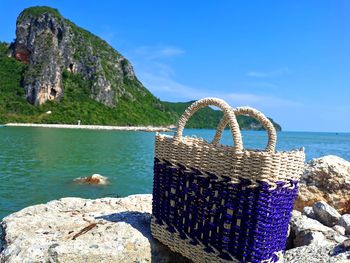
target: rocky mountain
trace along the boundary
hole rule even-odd
[[[28,64],[28,68],[24,75],[24,80],[23,84],[26,91],[27,100],[33,104],[42,104],[49,100],[59,100],[63,94],[62,74],[65,70],[71,73],[80,75],[84,81],[89,82],[91,97],[108,106],[116,106],[120,97],[124,96],[133,101],[135,98],[133,93],[145,94],[147,91],[136,78],[132,67],[128,60],[115,50],[106,42],[62,17],[57,10],[46,7],[33,7],[24,10],[18,17],[16,25],[16,40],[13,46],[13,55],[22,62]],[[128,87],[131,83],[135,89],[131,93]]]
[[[167,125],[174,124],[189,102],[183,103],[162,102],[147,90],[137,78],[129,61],[102,39],[81,28],[62,16],[57,9],[41,6],[27,8],[19,15],[16,24],[16,39],[12,44],[0,43],[0,123],[13,122],[56,123],[76,123],[79,119],[84,124],[134,125]],[[209,108],[202,111],[189,123],[190,127],[204,128],[215,127],[221,117],[221,113]],[[240,116],[239,121],[244,129],[261,129],[260,125],[251,118]],[[210,122],[203,122],[202,119],[210,119]],[[45,114],[48,110],[52,114]]]

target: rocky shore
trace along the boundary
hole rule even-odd
[[[77,198],[65,198],[44,204],[29,207],[4,218],[0,225],[0,263],[31,262],[177,262],[188,262],[185,258],[173,253],[168,249],[152,238],[150,233],[151,195],[135,195],[124,198],[107,198],[92,200]],[[306,164],[305,172],[301,181],[300,189],[305,189],[313,193],[312,189],[316,186],[319,197],[314,195],[301,196],[301,190],[295,206],[297,210],[293,210],[284,262],[297,263],[341,263],[350,262],[350,211],[346,201],[349,201],[349,192],[344,191],[350,186],[350,163],[338,157],[329,156],[313,160]],[[327,185],[324,178],[332,182]],[[312,199],[307,200],[308,196]]]
[[[107,130],[128,131],[137,131],[158,132],[166,132],[171,131],[171,129],[167,127],[142,126],[115,126],[93,125],[83,125],[61,124],[42,124],[22,123],[8,123],[3,126],[8,127],[31,127],[52,128],[56,128],[77,129],[81,129],[102,130]]]

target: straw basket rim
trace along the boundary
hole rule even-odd
[[[297,149],[278,151],[277,148],[274,152],[266,151],[266,149],[244,148],[240,151],[236,151],[234,147],[234,146],[219,143],[214,145],[212,142],[210,142],[203,138],[194,136],[183,136],[180,140],[176,140],[175,137],[168,134],[158,133],[157,131],[156,136],[156,137],[163,138],[167,140],[172,140],[174,144],[179,144],[183,143],[188,145],[201,144],[204,146],[208,147],[212,150],[216,148],[224,149],[230,152],[234,153],[238,155],[250,153],[256,154],[267,155],[267,156],[272,155],[288,155],[293,154],[297,155],[300,154],[303,156],[305,155],[305,151],[304,147],[299,148],[301,149]]]

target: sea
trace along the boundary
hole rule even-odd
[[[155,133],[149,132],[119,131],[59,129],[23,127],[0,127],[0,220],[6,216],[25,207],[64,197],[100,198],[105,197],[124,197],[130,194],[152,193],[153,166]],[[336,155],[350,161],[350,133],[291,132],[277,132],[278,139],[277,144],[277,150],[290,150],[305,147],[306,160],[327,155]],[[245,148],[254,149],[264,149],[267,142],[266,131],[243,131],[242,135]],[[74,178],[89,176],[93,174],[100,174],[109,178],[110,184],[97,186],[77,184],[73,182]],[[184,135],[202,137],[210,142],[216,131],[207,129],[185,129]],[[222,144],[232,145],[232,135],[226,130],[221,141]]]

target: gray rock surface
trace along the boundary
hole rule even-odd
[[[0,263],[22,263],[37,262],[66,263],[70,262],[85,263],[96,262],[100,263],[113,262],[189,262],[179,255],[174,253],[151,237],[150,229],[151,195],[135,195],[124,198],[105,198],[93,200],[77,198],[65,198],[47,203],[26,208],[18,212],[5,217],[0,224]],[[289,249],[285,254],[286,262],[298,263],[329,262],[350,262],[350,240],[333,229],[322,224],[316,220],[309,218],[294,209],[290,226]]]
[[[341,215],[332,207],[325,202],[323,201],[318,201],[320,202],[315,202],[313,205],[313,209],[316,219],[325,225],[331,227],[335,225],[341,217]]]
[[[61,263],[82,262],[86,263],[95,262],[187,262],[181,256],[172,252],[151,237],[150,228],[151,195],[136,195],[125,198],[106,198],[94,200],[75,198],[65,198],[45,204],[29,207],[5,217],[1,224],[6,234],[2,236],[5,246],[0,255],[0,263],[19,263],[40,262]]]
[[[343,215],[342,215],[338,222],[336,224],[345,228],[345,233],[348,235],[350,235],[350,214],[345,214]]]
[[[341,245],[333,245],[319,246],[314,244],[312,245],[299,247],[292,249],[286,251],[284,259],[284,262],[289,263],[346,263],[350,263],[350,251],[345,248]]]
[[[322,232],[314,231],[310,231],[306,230],[306,231],[299,232],[297,236],[294,239],[294,247],[304,246],[312,244],[321,245],[325,244],[327,242],[326,239],[326,238]]]
[[[340,243],[348,238],[339,233],[333,229],[324,225],[318,221],[307,217],[299,212],[298,213],[293,211],[290,226],[291,231],[289,239],[289,248],[298,246],[302,246],[311,244],[326,245]]]

